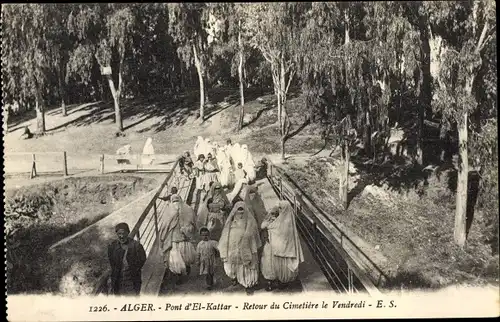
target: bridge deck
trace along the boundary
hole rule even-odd
[[[157,247],[152,249],[147,265],[143,268],[143,277],[148,276],[147,280],[143,280],[143,293],[153,293],[179,295],[197,293],[235,293],[244,292],[244,288],[240,285],[232,286],[230,280],[225,274],[221,260],[218,258],[215,274],[215,284],[213,290],[209,291],[206,290],[204,277],[199,275],[199,267],[193,265],[190,275],[183,277],[183,282],[178,285],[174,285],[168,271],[165,273],[161,256]],[[316,263],[305,242],[301,240],[304,256],[304,262],[299,265],[299,277],[297,281],[289,285],[286,289],[273,291],[280,292],[295,293],[313,291],[332,291],[332,289],[317,263]],[[267,178],[256,181],[267,210],[278,203],[278,198]],[[265,283],[262,279],[254,291],[257,293],[264,292]],[[198,235],[194,241],[194,243],[198,243]],[[164,281],[161,285],[157,284],[162,280]]]

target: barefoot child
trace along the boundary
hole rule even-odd
[[[200,229],[201,241],[198,243],[197,248],[198,261],[200,268],[200,275],[206,275],[206,279],[207,289],[210,290],[212,289],[214,282],[214,273],[216,257],[218,256],[218,249],[217,251],[218,242],[214,240],[210,240],[210,233],[208,228],[204,227]]]

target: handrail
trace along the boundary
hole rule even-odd
[[[346,241],[350,243],[362,257],[368,261],[377,271],[380,275],[381,279],[388,279],[385,273],[378,267],[376,263],[368,257],[350,237],[344,233],[342,229],[333,221],[331,219],[325,212],[314,203],[308,195],[302,192],[301,198],[305,198],[305,203],[311,205],[315,210],[319,212],[326,221],[330,224],[340,233],[342,241]],[[284,173],[282,169],[277,168],[278,172],[285,177],[286,181],[292,181],[288,174]],[[297,186],[294,182],[289,182],[290,185]]]
[[[146,225],[147,227],[154,218],[154,235],[149,239],[153,241],[157,240],[153,237],[158,237],[159,233],[158,216],[157,217],[158,211],[156,203],[159,197],[172,178],[177,169],[179,164],[180,158],[177,158],[176,162],[160,186],[155,194],[142,213],[137,222],[129,234],[129,238],[136,238],[140,240],[139,230],[147,217],[150,213],[151,209],[154,207],[153,217],[150,220]],[[96,284],[96,288],[94,292],[95,295],[108,292],[105,290],[110,274],[109,268],[101,276]],[[144,245],[148,254],[151,245],[151,249],[153,244]]]
[[[324,212],[312,202],[308,196],[301,191],[298,192],[292,187],[296,185],[289,181],[289,176],[281,169],[269,161],[269,166],[268,178],[271,184],[281,199],[288,200],[294,208],[297,219],[297,223],[299,230],[310,247],[314,248],[313,252],[316,256],[318,262],[325,272],[331,285],[339,290],[343,289],[350,292],[365,290],[370,294],[375,295],[380,294],[378,287],[382,278],[388,278],[376,265]],[[372,264],[370,268],[378,271],[379,275],[379,282],[375,284],[367,273],[356,261],[352,256],[353,250],[354,247],[355,254]],[[340,233],[340,241],[334,235],[321,219],[319,219],[317,213],[318,213]],[[352,247],[350,251],[344,247],[347,242]],[[325,239],[330,245],[326,245],[321,239]],[[341,267],[347,265],[347,272]],[[305,223],[301,217],[306,217]],[[347,282],[342,280],[342,278],[347,279]],[[333,253],[329,250],[333,247]],[[340,276],[337,273],[345,273]]]

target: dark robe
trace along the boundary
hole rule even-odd
[[[142,282],[141,277],[141,270],[146,260],[145,250],[141,244],[129,237],[127,243],[128,249],[126,257],[128,265],[128,272],[134,287],[135,294],[139,294],[140,292]],[[108,247],[108,256],[111,267],[111,285],[113,294],[122,294],[120,288],[122,273],[123,259],[125,252],[118,240],[114,240]]]

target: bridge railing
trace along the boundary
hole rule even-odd
[[[185,179],[180,172],[179,160],[177,160],[172,169],[165,178],[155,194],[144,210],[128,236],[138,241],[143,245],[148,258],[154,247],[159,241],[159,236],[163,221],[161,214],[168,203],[159,198],[170,194],[170,187],[177,187],[179,194],[190,190],[192,180]],[[96,288],[94,294],[107,294],[109,291],[109,282],[110,272],[108,269],[100,278]]]
[[[367,293],[371,295],[381,294],[378,288],[380,282],[387,277],[384,274],[356,244],[320,209],[305,195],[296,189],[284,171],[269,162],[268,179],[281,200],[288,200],[294,208],[298,229],[333,289],[343,293]],[[372,277],[374,273],[378,276],[378,281],[374,282]],[[328,221],[328,228],[324,222]]]

